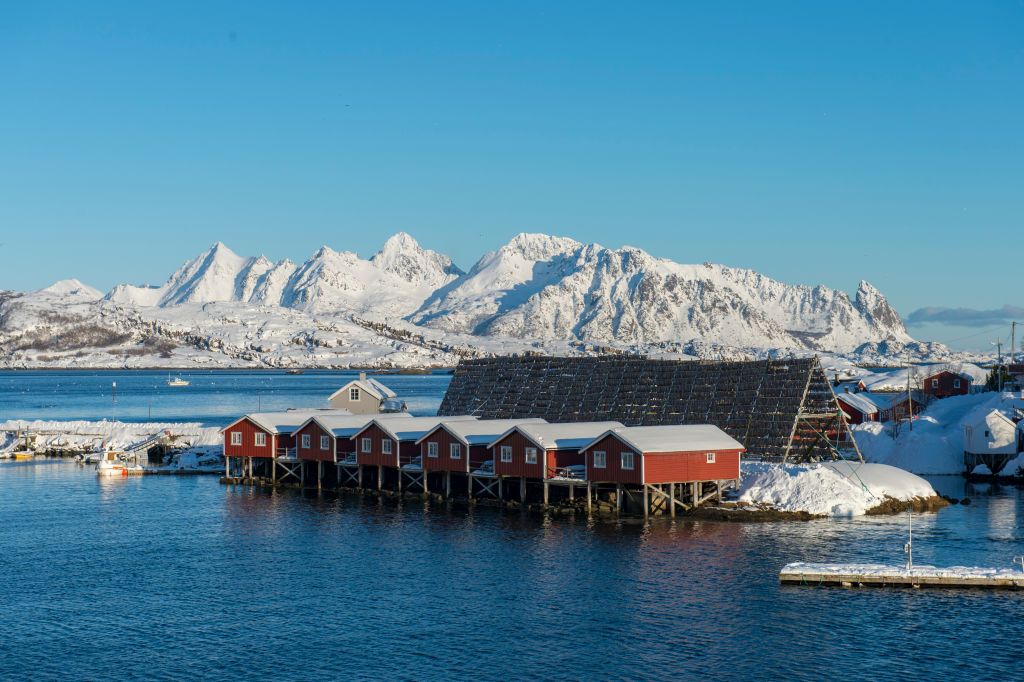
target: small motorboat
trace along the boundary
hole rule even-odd
[[[286,371],[286,374],[291,375],[299,375],[304,374],[304,370],[300,369],[290,369]]]
[[[104,477],[125,477],[133,475],[141,475],[145,473],[144,468],[137,464],[130,464],[124,460],[125,453],[107,448],[103,453],[99,461],[96,466],[97,472],[97,476]]]
[[[34,459],[36,454],[34,451],[17,451],[13,453],[13,461],[26,461]]]
[[[169,377],[167,381],[167,385],[171,387],[182,387],[189,386],[190,382],[181,378],[180,376],[177,376],[173,378]]]

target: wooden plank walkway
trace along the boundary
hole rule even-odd
[[[1024,571],[1019,570],[976,567],[951,567],[915,566],[911,568],[873,564],[826,564],[797,562],[789,564],[781,569],[779,579],[782,584],[813,586],[842,586],[846,587],[869,586],[874,587],[955,588],[1024,589]]]

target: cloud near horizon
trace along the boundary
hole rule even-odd
[[[1007,323],[1015,319],[1024,321],[1024,307],[1005,304],[1001,308],[986,310],[966,308],[931,307],[920,308],[910,313],[906,320],[907,324],[914,325],[933,323],[964,326],[995,325]]]

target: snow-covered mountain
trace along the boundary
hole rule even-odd
[[[654,257],[635,247],[615,249],[537,234],[521,234],[498,250],[483,257],[468,274],[436,292],[409,320],[421,325],[465,333],[530,338],[572,338],[603,343],[648,344],[675,340],[708,340],[739,347],[778,348],[804,348],[847,352],[866,342],[888,340],[911,341],[902,321],[878,290],[862,281],[853,300],[846,293],[825,287],[784,284],[753,271],[710,264],[683,265]]]
[[[828,287],[785,284],[750,270],[711,264],[683,265],[628,246],[617,249],[539,234],[520,234],[463,273],[444,255],[424,249],[409,235],[399,232],[369,259],[324,246],[303,263],[237,255],[221,242],[180,267],[160,286],[117,285],[105,296],[76,280],[65,280],[34,293],[0,292],[0,366],[30,366],[66,363],[71,356],[142,364],[155,353],[168,362],[198,349],[206,362],[273,365],[448,364],[464,354],[515,352],[603,352],[615,348],[657,354],[734,358],[827,351],[877,360],[890,348],[906,352],[920,351],[921,359],[947,360],[943,346],[915,343],[882,293],[864,281],[853,296]]]

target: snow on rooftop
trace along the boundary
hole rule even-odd
[[[438,416],[429,416],[415,417],[402,414],[379,420],[375,417],[372,422],[395,439],[401,441],[416,440],[443,422],[476,421],[478,417],[470,415],[448,416],[444,417]]]
[[[606,432],[618,428],[625,427],[620,422],[612,421],[581,422],[550,424],[544,423],[522,424],[514,427],[544,449],[579,449],[584,447],[596,438]]]
[[[468,420],[450,421],[446,418],[441,422],[446,430],[467,445],[485,445],[489,444],[508,431],[518,425],[527,424],[546,424],[546,420],[541,418],[506,419],[484,420]],[[430,434],[426,433],[421,440]]]
[[[840,400],[864,414],[875,414],[879,411],[877,405],[866,395],[862,393],[857,393],[842,391],[836,394],[838,400]]]
[[[315,415],[306,421],[316,421],[319,426],[325,430],[330,431],[335,437],[345,437],[353,435],[375,419],[386,419],[403,418],[409,416],[402,413],[382,413],[369,415],[332,414],[328,415]]]
[[[372,377],[367,378],[358,378],[348,382],[330,395],[329,399],[332,399],[342,394],[353,386],[357,386],[379,400],[384,400],[390,398],[395,398],[397,395],[394,391]]]
[[[272,412],[249,413],[237,420],[223,430],[226,430],[242,419],[248,419],[270,433],[281,434],[290,434],[300,427],[311,417],[321,415],[325,416],[332,415],[338,416],[352,414],[346,410],[316,409],[303,409]]]
[[[684,452],[710,450],[744,450],[744,446],[714,425],[664,425],[615,428],[599,436],[595,440],[599,439],[608,433],[612,433],[639,452],[647,453],[670,452]]]

